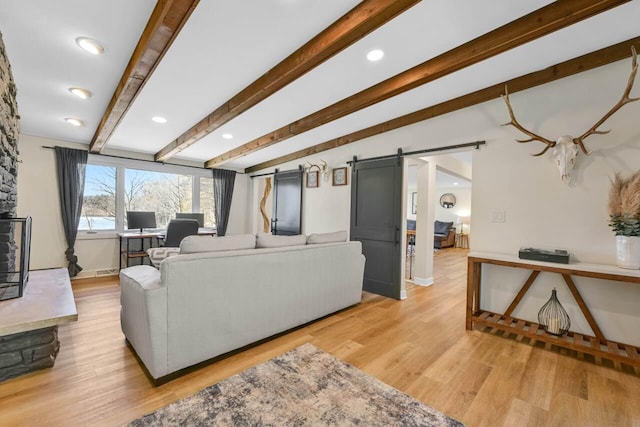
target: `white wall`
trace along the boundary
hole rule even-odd
[[[332,186],[330,174],[327,182],[320,176],[320,185],[316,188],[306,188],[303,182],[302,211],[302,234],[322,233],[343,230],[349,231],[350,225],[349,221],[350,209],[350,187],[351,171],[347,168],[348,186]],[[264,192],[265,181],[262,177],[252,179],[246,176],[251,195],[248,204],[251,208],[248,214],[249,220],[248,229],[255,233],[262,232],[262,220],[259,210],[259,204]],[[266,205],[267,213],[271,216],[273,205],[273,180],[272,183],[272,190]],[[347,164],[335,162],[334,164],[329,163],[329,168],[344,166]],[[278,168],[282,171],[297,169],[297,165],[286,168]]]
[[[486,139],[487,145],[473,151],[472,228],[471,250],[516,254],[519,247],[525,245],[566,248],[579,260],[610,264],[615,263],[615,239],[607,224],[606,203],[610,177],[616,172],[630,173],[640,168],[640,103],[630,104],[614,115],[603,128],[613,128],[613,133],[589,137],[585,143],[594,153],[590,156],[580,155],[575,172],[575,182],[569,187],[563,184],[550,158],[529,156],[543,148],[540,143],[517,144],[514,140],[523,136],[512,127],[500,127],[509,119],[504,103],[499,99],[403,128],[280,166],[287,169],[305,161],[322,158],[333,167],[342,165],[354,155],[367,157],[394,153],[398,147],[408,151]],[[517,116],[523,125],[551,139],[567,134],[581,134],[596,122],[620,97],[630,70],[630,61],[626,60],[513,95],[511,99]],[[620,341],[640,345],[640,286],[576,278],[578,285],[605,335]],[[306,232],[348,227],[349,207],[348,189],[343,195],[323,186],[305,201],[316,209],[305,209],[304,220]],[[525,272],[503,268],[484,268],[482,308],[504,310],[522,283]],[[549,296],[552,284],[558,287],[559,296],[569,311],[577,330],[588,330],[563,283],[554,276],[541,275],[524,302],[525,307],[515,314],[534,321],[539,308]],[[506,211],[506,223],[491,223],[491,213],[497,210]],[[637,87],[632,96],[639,96]]]
[[[31,269],[37,269],[67,266],[64,253],[66,246],[59,202],[54,151],[41,147],[58,145],[73,148],[86,149],[86,145],[32,136],[22,134],[19,139],[20,161],[18,176],[18,216],[30,215],[33,219],[31,254]],[[84,239],[79,237],[75,245],[75,252],[79,259],[79,263],[84,269],[79,277],[94,276],[98,270],[110,270],[118,268],[118,237]],[[248,229],[248,219],[246,213],[248,201],[247,175],[237,175],[228,230],[228,234],[246,233]],[[144,154],[137,157],[144,159]]]
[[[471,246],[473,251],[488,251],[515,255],[521,246],[569,249],[574,260],[615,265],[615,238],[608,226],[607,201],[610,179],[617,172],[628,174],[640,168],[640,103],[628,105],[605,124],[604,129],[613,129],[612,134],[592,136],[586,140],[586,146],[594,152],[588,157],[580,153],[572,185],[568,186],[561,182],[558,172],[549,156],[539,158],[528,155],[541,149],[540,143],[516,144],[511,139],[520,136],[516,130],[505,128],[505,135],[499,135],[485,148],[473,154],[474,173],[472,209],[473,236]],[[521,123],[527,123],[533,131],[554,139],[559,135],[583,133],[620,98],[629,70],[628,60],[615,65],[530,91],[524,96],[512,96],[512,102]],[[640,286],[592,279],[575,278],[578,287],[604,334],[611,339],[640,346]],[[569,313],[575,331],[592,333],[560,275],[544,272],[529,292],[522,305],[514,315],[536,322],[538,309],[547,301],[554,286],[558,289],[559,298]],[[489,267],[483,270],[482,307],[500,312],[506,308],[529,272],[517,269]],[[505,211],[506,223],[492,223],[493,211]],[[486,109],[487,114],[497,115],[495,104]]]

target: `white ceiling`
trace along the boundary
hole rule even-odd
[[[153,154],[357,4],[355,0],[246,0],[224,1],[202,0],[109,141],[107,147]],[[3,0],[0,25],[18,89],[18,101],[23,133],[89,143],[97,125],[154,6],[153,0],[112,0],[107,4],[94,0]],[[180,158],[204,161],[278,128],[552,2],[548,0],[511,1],[431,0],[422,2],[179,154]],[[632,2],[428,84],[237,160],[224,166],[243,168],[265,161],[562,61],[637,36],[640,2]],[[89,36],[104,43],[106,51],[102,56],[91,56],[78,49],[73,40],[79,36]],[[96,94],[87,102],[72,97],[66,90],[72,86],[83,86]],[[385,57],[377,63],[366,62],[365,54],[373,48],[384,49]],[[70,115],[83,119],[86,126],[74,129],[62,120]],[[167,117],[168,123],[159,126],[149,119],[157,114]],[[233,140],[221,139],[226,131],[235,135]]]

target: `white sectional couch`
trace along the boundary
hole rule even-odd
[[[283,246],[281,236],[263,236],[258,238],[258,244],[266,247],[251,249],[233,249],[244,246],[252,239],[233,236],[226,242],[221,238],[194,237],[182,243],[183,254],[168,258],[161,262],[159,270],[149,266],[135,266],[121,270],[121,324],[123,332],[152,377],[157,380],[183,369],[311,321],[360,302],[365,262],[360,242],[341,242]],[[328,240],[309,237],[310,242]],[[211,249],[218,252],[200,252]]]

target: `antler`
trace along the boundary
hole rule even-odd
[[[535,156],[540,156],[544,154],[550,148],[554,147],[557,142],[549,140],[530,131],[526,129],[520,125],[515,117],[512,107],[510,103],[508,89],[505,85],[505,95],[500,95],[505,102],[508,108],[509,113],[511,121],[502,125],[503,126],[511,125],[530,137],[530,139],[522,140],[516,140],[518,143],[523,143],[534,141],[544,142],[547,146],[539,153],[532,155]]]
[[[305,163],[309,165],[308,166],[307,169],[310,170],[315,167],[316,168],[317,168],[319,172],[325,173],[328,165],[326,161],[322,160],[319,161],[324,165],[320,166],[319,164],[313,164],[308,161]]]
[[[589,155],[589,153],[583,143],[584,139],[593,134],[607,134],[612,130],[598,131],[597,128],[603,124],[607,120],[616,112],[626,104],[640,100],[640,98],[630,98],[630,93],[632,89],[638,69],[637,55],[634,46],[631,47],[633,57],[632,64],[632,70],[625,90],[620,100],[617,104],[614,105],[612,109],[608,112],[593,126],[581,136],[573,139],[573,142],[578,145],[584,154]]]
[[[312,164],[308,161],[306,162],[309,166],[307,168],[308,171],[311,171],[314,167],[318,169],[319,173],[321,171],[321,167],[320,166],[316,164]]]

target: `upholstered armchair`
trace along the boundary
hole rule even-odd
[[[449,247],[453,247],[455,243],[455,239],[456,229],[453,225],[453,222],[443,222],[436,220],[434,226],[434,248],[440,249]]]

